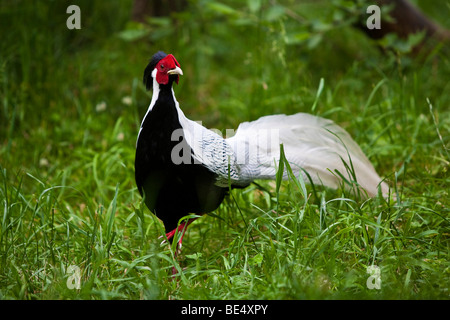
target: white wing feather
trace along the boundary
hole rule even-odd
[[[178,109],[178,113],[180,122],[183,129],[184,137],[192,151],[191,155],[195,163],[201,164],[218,175],[216,185],[223,187],[228,187],[230,181],[233,186],[247,186],[251,181],[244,181],[240,172],[240,166],[237,165],[235,152],[227,141],[215,132],[204,127],[200,124],[185,117],[183,113],[176,102]]]

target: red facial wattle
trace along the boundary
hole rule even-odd
[[[156,75],[156,79],[159,84],[163,84],[164,85],[168,84],[169,80],[170,71],[172,71],[178,67],[179,68],[180,68],[180,64],[178,62],[172,54],[169,54],[164,58],[160,60],[156,66],[157,71]],[[179,79],[179,74],[181,73],[175,73],[176,77],[175,81],[178,85]],[[177,69],[180,70],[181,72],[181,69]]]

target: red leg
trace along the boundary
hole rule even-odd
[[[183,223],[178,226],[178,227],[171,231],[167,233],[166,234],[167,239],[169,240],[174,236],[177,231],[179,232],[184,227],[184,223]]]
[[[184,236],[188,226],[195,220],[198,218],[192,218],[194,219],[190,219],[185,222],[181,223],[178,227],[171,231],[167,233],[166,234],[167,239],[169,239],[173,238],[176,233],[182,231],[182,234],[179,241],[178,240],[177,248],[174,254],[176,258],[180,249],[181,252],[182,243]],[[172,270],[172,274],[175,275],[177,272],[175,266],[174,266]]]

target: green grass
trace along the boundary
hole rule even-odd
[[[294,18],[268,3],[230,1],[225,8],[211,1],[194,1],[188,11],[175,15],[176,24],[164,18],[153,21],[148,30],[129,22],[130,1],[91,2],[81,0],[82,30],[66,29],[66,3],[17,2],[0,5],[2,41],[0,45],[0,299],[449,299],[449,193],[450,63],[447,46],[439,46],[416,58],[406,53],[384,53],[340,17],[336,28],[329,28],[330,19],[338,17],[339,10],[328,2],[285,4],[301,18]],[[203,121],[204,126],[225,129],[267,114],[309,112],[332,119],[348,130],[370,158],[380,175],[385,177],[397,199],[360,199],[349,192],[308,185],[294,177],[289,181],[261,181],[243,190],[233,190],[218,210],[194,222],[187,231],[181,256],[175,260],[173,248],[162,244],[163,225],[142,203],[134,182],[134,149],[140,121],[151,100],[140,81],[149,57],[158,50],[174,53],[185,72],[174,92],[188,118]],[[367,266],[376,265],[381,269],[381,290],[367,289]],[[437,11],[431,4],[419,2],[425,11],[448,28],[448,7]],[[81,289],[68,289],[72,265],[80,267]],[[178,271],[176,282],[170,279],[174,263]],[[302,34],[308,39],[291,43]]]

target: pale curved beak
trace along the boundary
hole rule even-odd
[[[168,71],[167,73],[170,75],[176,74],[179,75],[183,75],[183,71],[177,66],[175,68]]]

